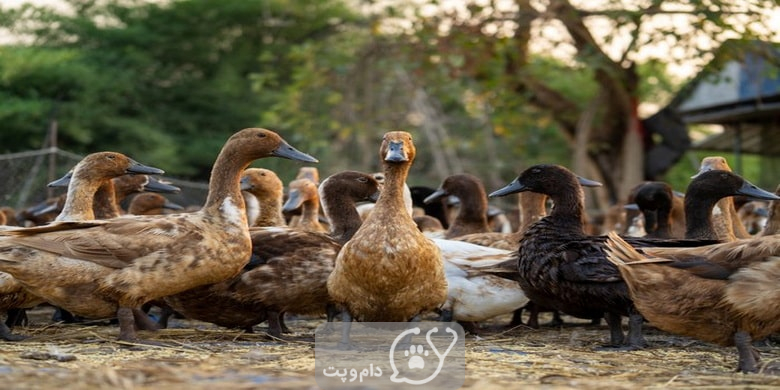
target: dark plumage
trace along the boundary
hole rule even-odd
[[[621,316],[629,316],[628,344],[632,347],[640,347],[646,344],[641,333],[642,317],[633,305],[617,268],[606,259],[604,249],[605,236],[590,236],[585,234],[583,226],[584,206],[584,195],[579,182],[583,181],[567,169],[556,165],[537,165],[526,170],[514,181],[505,187],[494,192],[490,196],[499,196],[522,191],[532,191],[546,194],[553,200],[554,206],[550,214],[530,227],[522,239],[518,254],[518,279],[531,300],[541,305],[557,309],[565,313],[582,318],[597,318],[605,313],[611,334],[611,345],[623,345],[624,337],[620,322]],[[634,238],[629,241],[634,246],[693,246],[713,243],[713,240],[659,240]],[[690,196],[691,205],[698,198]],[[704,181],[711,176],[704,176],[700,181]],[[701,188],[709,188],[709,183]]]
[[[451,196],[458,198],[460,204],[458,213],[445,233],[444,238],[450,239],[469,234],[491,232],[488,223],[488,202],[484,186],[478,177],[468,174],[457,174],[446,177],[439,188],[424,199],[424,204],[431,204]]]

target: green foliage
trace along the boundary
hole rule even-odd
[[[50,119],[56,118],[60,128],[59,146],[80,153],[109,149],[121,151],[147,163],[166,168],[169,174],[206,179],[218,150],[230,134],[241,128],[262,125],[258,121],[267,106],[273,104],[272,96],[252,88],[253,80],[259,77],[274,81],[273,90],[281,90],[292,81],[288,53],[309,41],[319,40],[337,32],[339,26],[357,19],[340,1],[315,2],[295,0],[261,1],[221,1],[217,0],[156,2],[134,1],[70,1],[76,14],[66,14],[29,6],[2,14],[15,16],[0,19],[13,33],[34,38],[35,45],[6,47],[0,63],[2,75],[4,106],[0,114],[6,119],[0,141],[12,151],[39,147]],[[261,123],[267,128],[275,124]]]

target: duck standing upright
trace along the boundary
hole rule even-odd
[[[624,344],[624,337],[621,327],[621,316],[629,316],[629,328],[628,343],[630,348],[640,348],[646,346],[641,331],[642,317],[632,304],[627,288],[615,266],[605,259],[602,240],[596,240],[586,234],[583,227],[584,195],[581,185],[596,186],[601,184],[578,177],[567,169],[558,165],[544,164],[529,167],[507,186],[493,192],[489,196],[501,196],[524,191],[532,191],[548,195],[555,205],[549,214],[529,227],[521,242],[517,256],[517,263],[521,287],[532,301],[539,305],[556,309],[576,317],[594,319],[605,315],[610,329],[610,345],[616,347]]]
[[[417,319],[420,314],[431,311],[443,304],[447,297],[447,285],[440,249],[419,231],[411,216],[406,212],[403,194],[404,185],[416,153],[411,134],[401,131],[385,133],[379,152],[385,176],[384,187],[374,209],[355,234],[342,248],[337,257],[334,269],[328,280],[327,287],[332,299],[344,308],[343,317],[346,322],[354,320],[372,322],[399,322]],[[342,341],[348,343],[348,324]]]
[[[65,224],[47,231],[15,231],[0,240],[0,271],[8,272],[33,292],[51,303],[84,317],[107,318],[116,315],[120,326],[119,339],[127,341],[137,340],[135,318],[144,315],[140,309],[143,303],[205,284],[216,283],[236,275],[250,259],[251,243],[239,182],[241,174],[254,159],[274,156],[315,163],[314,158],[293,148],[276,133],[266,129],[248,128],[233,134],[224,145],[212,169],[208,195],[204,207],[198,212],[155,216],[129,216],[104,221]]]

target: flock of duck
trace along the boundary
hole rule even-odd
[[[780,236],[775,235],[780,197],[755,186],[732,172],[723,157],[706,158],[684,194],[675,193],[667,183],[648,182],[637,185],[627,202],[644,216],[644,237],[591,233],[584,205],[584,187],[601,185],[557,165],[535,165],[523,171],[514,181],[488,195],[478,177],[462,173],[446,178],[437,189],[411,188],[405,184],[417,152],[410,134],[399,130],[385,133],[378,152],[383,171],[371,174],[345,170],[320,181],[316,168],[304,167],[287,191],[274,171],[248,167],[255,159],[278,157],[314,164],[318,160],[292,147],[275,131],[248,127],[229,137],[214,163],[205,204],[197,211],[183,211],[160,194],[179,190],[153,177],[164,171],[137,162],[119,152],[90,153],[65,176],[49,185],[68,187],[62,201],[25,211],[28,219],[55,212],[52,222],[0,229],[0,310],[8,312],[7,324],[0,324],[0,337],[11,342],[22,338],[8,328],[18,324],[24,309],[46,303],[60,308],[63,318],[117,318],[120,341],[141,342],[136,331],[165,327],[171,314],[252,332],[253,326],[267,321],[269,334],[277,337],[288,331],[284,314],[327,316],[327,320],[382,322],[417,321],[426,314],[437,313],[442,321],[458,321],[475,333],[480,322],[505,314],[514,314],[511,325],[520,324],[522,310],[530,311],[529,326],[537,327],[540,310],[598,321],[607,320],[610,348],[630,349],[647,347],[642,328],[645,322],[664,331],[738,348],[738,371],[757,372],[759,355],[751,343],[780,331]],[[732,197],[737,196],[773,202],[763,231],[747,232]],[[495,227],[488,198],[519,193],[517,228]],[[163,317],[154,322],[146,312],[151,305],[162,307]],[[341,346],[349,347],[349,329],[346,325]],[[120,206],[122,200],[134,194],[126,212]],[[18,215],[3,212],[2,217],[9,222]],[[623,333],[623,317],[628,317],[628,334]]]

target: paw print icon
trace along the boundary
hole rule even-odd
[[[402,354],[398,353],[402,360],[406,360],[406,366],[409,370],[400,370],[396,364],[396,349],[403,340],[406,345],[412,334],[418,335],[422,332],[418,326],[404,331],[397,336],[391,346],[389,357],[391,366],[393,373],[390,378],[391,381],[397,383],[408,383],[414,385],[426,384],[435,378],[441,371],[444,365],[446,357],[458,340],[458,333],[449,327],[444,330],[452,335],[452,341],[443,353],[440,353],[431,338],[432,333],[438,333],[438,328],[434,327],[425,334],[428,349],[421,344],[412,344],[406,348]],[[426,364],[426,358],[430,356],[429,349],[434,353],[438,360],[433,366]],[[425,374],[430,373],[427,377],[416,379],[412,379],[421,376],[419,373]]]
[[[412,345],[408,350],[404,352],[404,356],[409,357],[408,366],[411,369],[425,369],[425,362],[422,356],[423,354],[427,357],[429,353],[424,348],[421,344],[416,346]]]

